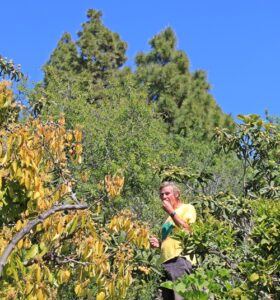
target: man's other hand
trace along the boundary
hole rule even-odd
[[[159,248],[160,247],[160,243],[158,239],[156,237],[152,237],[149,239],[151,247],[154,248]]]

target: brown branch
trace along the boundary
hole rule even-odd
[[[19,241],[23,239],[25,235],[27,235],[37,224],[41,223],[50,216],[59,211],[68,210],[79,210],[88,208],[87,204],[83,204],[79,203],[74,205],[69,204],[59,205],[57,204],[53,206],[53,207],[39,215],[39,216],[31,221],[28,222],[26,226],[19,231],[12,239],[11,241],[6,247],[1,257],[0,258],[0,278],[1,278],[3,270],[4,267],[7,262],[8,258],[15,247]]]

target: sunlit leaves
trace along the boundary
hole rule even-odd
[[[235,132],[231,133],[226,129],[217,129],[216,132],[215,137],[219,143],[220,149],[227,153],[234,152],[243,164],[243,188],[244,194],[254,198],[258,196],[275,199],[279,198],[280,192],[280,151],[280,136],[279,129],[275,124],[263,121],[258,115],[253,114],[251,115],[239,115],[238,117],[244,123],[237,124]]]
[[[113,176],[109,175],[106,175],[105,178],[105,187],[109,197],[113,199],[120,194],[124,184],[124,177],[120,175],[114,174]]]
[[[216,196],[200,196],[194,202],[199,217],[193,228],[193,234],[189,235],[183,232],[177,235],[184,245],[184,253],[191,256],[195,255],[199,268],[191,275],[186,277],[174,284],[168,283],[169,288],[174,288],[182,295],[188,298],[203,290],[203,295],[210,297],[214,296],[218,299],[244,298],[254,299],[256,294],[271,297],[279,293],[279,252],[280,212],[279,201],[270,199],[247,200],[223,193]]]
[[[76,161],[80,161],[81,153],[81,145],[74,138],[72,142],[67,141],[66,130],[63,126],[63,117],[57,125],[51,121],[46,124],[42,124],[40,120],[30,120],[25,125],[10,127],[9,131],[0,131],[0,143],[2,150],[0,161],[2,168],[0,175],[3,195],[0,201],[1,203],[18,202],[26,202],[30,213],[37,211],[43,211],[49,208],[62,197],[66,195],[71,189],[71,182],[66,183],[60,182],[57,172],[61,170],[67,175],[67,155]],[[78,148],[75,154],[71,156],[69,150]],[[15,191],[21,188],[21,194]],[[74,134],[80,139],[78,132]],[[3,180],[5,183],[5,188],[3,185]]]
[[[23,76],[23,75],[20,69],[20,65],[16,66],[12,60],[8,60],[0,55],[0,76],[4,76],[3,77],[6,75],[9,76],[11,80],[16,80],[16,81],[20,80]]]

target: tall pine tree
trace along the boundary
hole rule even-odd
[[[150,40],[151,50],[148,54],[139,53],[136,58],[137,69],[136,76],[140,85],[146,86],[148,93],[148,101],[155,104],[158,111],[169,125],[171,131],[186,136],[193,130],[199,131],[202,137],[210,136],[214,127],[219,126],[229,126],[232,122],[231,118],[223,113],[209,92],[210,86],[207,81],[206,74],[202,71],[198,71],[191,73],[189,69],[189,61],[185,52],[176,49],[176,38],[175,34],[171,28],[167,28],[154,37]]]

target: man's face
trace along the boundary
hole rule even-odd
[[[163,187],[160,191],[160,199],[163,201],[168,201],[172,206],[174,208],[178,201],[178,193],[174,193],[173,188],[172,186],[165,186],[167,187]]]

